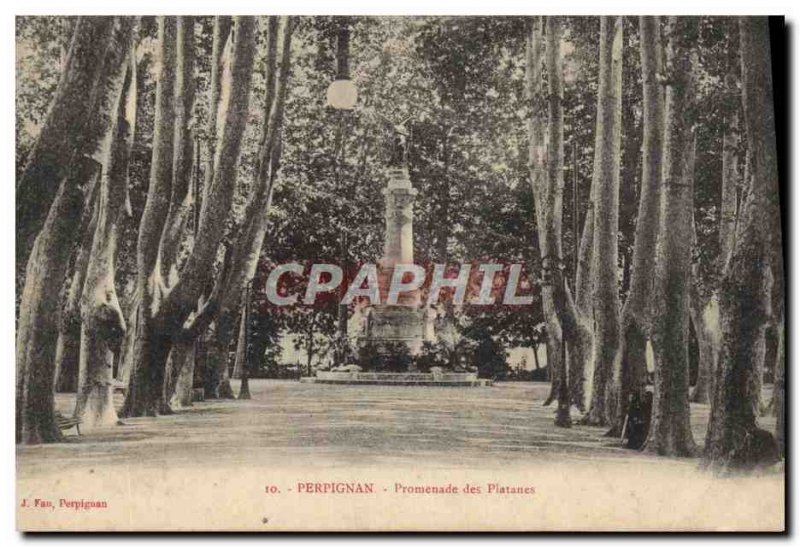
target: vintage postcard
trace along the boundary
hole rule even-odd
[[[786,81],[784,22],[780,17],[698,16],[22,16],[16,16],[16,523],[24,531],[785,531],[785,287],[781,202],[785,185]]]

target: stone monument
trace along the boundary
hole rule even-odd
[[[384,253],[378,264],[378,275],[382,302],[386,301],[389,286],[396,264],[414,264],[413,235],[413,211],[414,199],[418,192],[412,185],[405,163],[405,148],[401,142],[395,145],[395,152],[390,163],[388,184],[382,193],[385,199],[385,227]],[[372,343],[379,352],[385,352],[389,346],[399,343],[405,344],[412,356],[420,351],[425,335],[425,318],[418,292],[400,293],[397,305],[383,304],[372,305],[367,311],[365,330],[359,340],[361,347]]]
[[[400,294],[396,304],[387,304],[388,291],[396,265],[414,264],[413,226],[414,200],[418,192],[412,185],[406,163],[407,143],[405,131],[401,124],[393,127],[388,185],[383,190],[385,201],[385,232],[383,256],[378,262],[378,280],[381,303],[368,306],[364,313],[363,329],[357,341],[362,357],[379,358],[378,365],[366,370],[354,370],[344,367],[340,370],[318,371],[314,377],[301,378],[301,381],[325,384],[399,385],[413,386],[424,385],[463,387],[482,387],[492,385],[492,380],[479,379],[476,373],[446,371],[436,367],[425,373],[416,370],[411,359],[404,371],[393,368],[390,372],[380,365],[397,357],[398,345],[406,346],[409,356],[418,355],[424,341],[435,338],[433,317],[428,307],[422,305],[420,291],[412,291]],[[363,353],[370,345],[376,352]]]

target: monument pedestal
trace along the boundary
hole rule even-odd
[[[418,190],[413,188],[407,169],[402,167],[390,169],[388,186],[382,191],[385,198],[385,217],[386,227],[384,245],[384,255],[380,261],[379,278],[381,301],[386,301],[389,287],[395,266],[399,264],[413,264],[413,202]],[[360,351],[370,344],[380,354],[384,355],[397,350],[397,344],[403,344],[407,347],[409,355],[417,355],[421,349],[425,333],[425,318],[419,302],[419,294],[413,292],[400,295],[397,305],[379,304],[370,307],[367,316],[365,331],[359,339]]]
[[[406,345],[411,355],[417,355],[421,349],[424,338],[424,314],[421,309],[402,305],[377,305],[371,307],[368,313],[366,331],[360,339],[360,345],[373,344],[380,354],[391,349],[392,345],[402,343]]]

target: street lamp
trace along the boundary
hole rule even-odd
[[[327,105],[337,110],[351,110],[355,107],[357,100],[357,88],[349,76],[349,46],[350,24],[349,19],[343,18],[338,25],[336,54],[337,68],[336,78],[328,87],[326,96],[327,100]]]
[[[328,86],[326,97],[327,101],[327,105],[337,110],[351,110],[355,107],[357,100],[357,88],[351,79],[336,79]]]
[[[345,137],[345,128],[347,112],[353,110],[357,102],[357,88],[349,76],[349,50],[350,18],[343,17],[337,20],[336,77],[327,89],[326,98],[327,105],[336,110],[338,119],[337,128],[336,148],[334,152],[334,169],[337,189],[344,195],[348,194],[343,187],[342,167],[341,163],[344,157]],[[339,287],[340,295],[340,302],[337,312],[338,334],[338,344],[334,351],[334,360],[337,367],[345,364],[348,348],[348,335],[347,331],[348,309],[346,305],[341,304],[345,289],[344,284]],[[347,261],[348,253],[346,231],[342,229],[340,235],[340,258],[343,266]]]

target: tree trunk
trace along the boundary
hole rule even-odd
[[[617,407],[615,400],[607,398],[619,396],[614,390],[609,388],[613,361],[616,355],[619,341],[619,292],[617,284],[619,197],[619,186],[621,147],[622,49],[622,17],[605,17],[601,18],[600,41],[600,76],[597,99],[597,117],[594,165],[594,248],[595,264],[592,303],[595,319],[595,343],[591,402],[587,418],[588,423],[598,425],[615,422]]]
[[[56,352],[56,392],[66,392],[73,393],[77,391],[81,332],[80,309],[80,303],[93,239],[98,215],[97,196],[99,194],[97,181],[100,174],[99,170],[86,185],[85,202],[90,205],[85,209],[81,223],[81,240],[75,259],[64,306],[59,317],[59,331]]]
[[[307,334],[307,342],[306,346],[307,352],[307,370],[308,376],[312,376],[312,368],[313,356],[315,351],[314,338],[314,330],[315,322],[311,322],[308,329]]]
[[[243,400],[250,400],[252,397],[250,392],[249,383],[249,374],[245,371],[241,380],[240,393],[239,391],[238,399]]]
[[[774,396],[776,417],[775,439],[778,445],[779,457],[785,457],[785,337],[785,328],[783,323],[778,326],[778,343],[777,360],[775,366]]]
[[[719,254],[718,265],[719,271],[724,272],[736,244],[738,175],[739,117],[738,113],[740,106],[737,78],[733,72],[726,77],[727,96],[725,98],[727,112],[725,116],[722,150],[722,182],[719,233]],[[698,379],[691,396],[692,402],[709,404],[711,400],[719,355],[719,287],[715,287],[713,293],[708,299],[704,300],[700,294],[699,277],[695,271],[695,282],[692,292],[691,311],[700,352]]]
[[[231,376],[234,379],[241,379],[243,374],[243,370],[246,365],[247,351],[247,301],[245,295],[242,301],[242,307],[240,313],[239,324],[233,370]]]
[[[190,17],[177,17],[176,42],[175,93],[176,98],[174,124],[171,194],[169,209],[161,241],[160,257],[161,275],[167,287],[174,286],[178,277],[178,252],[185,233],[191,202],[194,197],[190,191],[193,162],[193,139],[189,129],[195,100],[194,67],[194,19]]]
[[[107,129],[109,117],[116,114],[111,105],[111,85],[117,68],[113,54],[115,46],[103,47],[102,69],[96,82],[96,88],[88,98],[85,94],[80,100],[92,104],[89,113],[67,134],[51,128],[56,134],[45,134],[45,128],[39,138],[43,143],[52,138],[68,139],[75,148],[77,155],[56,159],[72,166],[63,180],[47,180],[47,184],[58,184],[58,191],[40,233],[37,237],[27,263],[24,288],[21,299],[16,344],[17,351],[16,360],[17,381],[16,398],[16,439],[27,444],[59,441],[62,437],[55,420],[54,402],[55,358],[59,292],[65,277],[70,255],[79,229],[84,203],[84,198],[79,185],[94,176],[98,164],[89,158],[97,149],[99,141]],[[120,30],[130,23],[130,18],[105,18],[101,24],[95,18],[89,27],[78,25],[72,44],[79,43],[87,38],[82,33],[93,34],[88,43],[98,46],[95,24],[99,27],[107,24],[111,27],[112,40],[119,37]],[[97,67],[69,63],[63,81],[72,82],[88,77],[82,72],[92,72]],[[37,171],[39,177],[61,176],[58,171]],[[70,106],[60,103],[60,91],[53,108],[65,108]],[[29,163],[29,169],[40,169],[33,163]],[[53,118],[59,117],[51,110]]]
[[[265,236],[275,180],[279,168],[280,152],[279,137],[282,125],[289,78],[291,46],[294,23],[293,17],[286,17],[283,24],[283,37],[280,75],[276,77],[276,65],[278,34],[278,19],[271,16],[269,24],[266,71],[267,90],[264,107],[264,119],[256,168],[254,184],[256,191],[252,199],[248,202],[242,227],[232,252],[231,265],[220,282],[218,324],[213,338],[221,338],[212,342],[215,347],[212,353],[212,369],[216,366],[207,379],[207,389],[211,397],[215,394],[233,396],[228,379],[227,364],[227,349],[230,344],[233,329],[225,326],[234,322],[241,305],[241,296],[254,277]],[[225,385],[212,385],[220,381]],[[219,356],[224,349],[224,358]]]
[[[120,381],[123,385],[128,386],[130,381],[133,359],[133,352],[135,348],[135,337],[133,333],[138,332],[138,313],[141,297],[140,293],[134,292],[131,296],[128,303],[128,311],[126,323],[127,328],[120,350],[120,359],[117,371],[116,379]]]
[[[616,418],[612,423],[611,433],[615,436],[621,435],[622,426],[631,398],[642,400],[646,386],[646,348],[651,328],[652,306],[652,293],[656,255],[656,245],[660,220],[661,178],[664,129],[664,96],[657,78],[662,72],[662,52],[659,17],[643,16],[639,18],[640,28],[640,51],[642,71],[643,111],[642,180],[634,243],[630,289],[622,311],[618,351],[613,363],[612,385],[616,391]]]
[[[81,317],[82,321],[78,394],[75,413],[87,430],[117,424],[117,414],[113,404],[113,367],[115,351],[119,350],[121,339],[126,329],[123,313],[120,306],[115,287],[117,242],[127,203],[128,167],[135,120],[135,105],[129,109],[129,97],[135,97],[135,75],[132,68],[135,62],[132,46],[134,20],[125,18],[108,56],[118,68],[110,86],[113,108],[103,153],[104,159],[99,198],[97,223],[88,263],[81,304]]]
[[[224,53],[229,37],[232,26],[232,19],[228,16],[217,16],[214,23],[211,68],[211,79],[209,89],[209,101],[208,120],[206,132],[207,150],[204,173],[203,195],[201,213],[206,204],[206,198],[212,185],[215,166],[214,160],[216,152],[218,133],[218,111],[223,82],[222,76]]]
[[[168,377],[168,382],[165,392],[171,408],[176,409],[189,407],[193,405],[193,397],[194,377],[197,339],[186,339],[175,342],[170,353],[168,370],[172,372]]]
[[[529,122],[531,179],[534,192],[542,267],[542,299],[548,337],[548,359],[552,358],[556,395],[558,402],[555,421],[557,426],[570,427],[570,387],[563,343],[567,342],[571,358],[584,361],[591,334],[579,323],[574,301],[567,286],[563,270],[561,231],[564,180],[563,175],[563,70],[560,51],[561,23],[558,17],[548,17],[544,25],[546,70],[548,75],[547,120],[547,132],[544,132],[542,109],[544,103],[541,82],[539,77],[540,59],[541,26],[532,32],[530,53],[528,59],[530,64],[528,90],[535,111]]]
[[[689,291],[689,311],[691,324],[693,325],[698,347],[698,373],[695,387],[691,392],[690,401],[705,404],[709,402],[710,385],[713,379],[714,362],[716,358],[714,348],[719,346],[714,344],[715,335],[713,331],[715,327],[711,322],[715,301],[714,297],[704,297],[701,291],[701,280],[697,263],[693,262],[691,269],[692,275]],[[694,142],[690,152],[687,169],[687,173],[694,179],[696,148],[696,142]],[[691,227],[693,252],[699,252],[696,225],[693,213]]]
[[[193,405],[193,390],[195,386],[195,373],[198,347],[202,342],[202,335],[185,331],[174,340],[167,364],[167,374],[164,388],[165,398],[171,408],[184,408]],[[203,309],[208,299],[203,296],[198,302],[198,310]],[[197,316],[189,318],[193,321]],[[205,327],[196,330],[203,331]]]
[[[235,361],[234,372],[233,377],[241,380],[240,390],[238,398],[243,400],[250,399],[248,372],[249,372],[249,339],[250,317],[250,292],[248,287],[244,294],[243,301]]]
[[[231,52],[230,68],[223,84],[225,101],[220,102],[217,147],[215,153],[213,178],[206,193],[192,250],[176,281],[166,293],[158,270],[161,232],[166,222],[172,178],[174,105],[166,91],[174,88],[175,58],[175,22],[166,18],[159,19],[163,62],[157,91],[157,104],[150,192],[142,219],[138,244],[139,266],[139,287],[143,295],[139,317],[131,380],[123,409],[124,416],[137,416],[170,411],[164,392],[166,363],[172,341],[184,335],[184,323],[196,308],[198,299],[208,286],[224,231],[223,227],[232,205],[243,136],[248,114],[255,49],[255,18],[235,17],[235,29]],[[159,124],[159,113],[166,123]]]
[[[80,17],[77,21],[61,77],[54,98],[35,145],[30,154],[24,170],[17,183],[16,214],[16,262],[19,268],[26,263],[34,239],[41,229],[62,180],[70,176],[72,168],[82,155],[92,155],[97,142],[102,136],[104,129],[98,130],[88,121],[93,119],[94,108],[103,89],[104,58],[112,39],[114,18],[110,17]],[[77,134],[86,138],[76,138]]]
[[[83,196],[77,184],[93,176],[98,167],[94,161],[84,157],[73,174],[63,181],[50,212],[29,256],[20,308],[16,345],[16,370],[17,374],[16,395],[16,441],[28,444],[60,441],[63,437],[55,422],[54,405],[54,385],[56,340],[53,334],[57,329],[57,316],[59,287],[65,276],[71,247],[80,221],[72,212],[81,207]]]
[[[738,104],[731,107],[731,111],[725,119],[726,123],[723,136],[722,153],[722,187],[719,238],[720,249],[719,262],[720,270],[724,269],[734,248],[736,236],[737,210],[738,166],[738,148],[739,144],[738,131]],[[736,79],[733,75],[728,77],[729,85],[728,93],[738,99],[738,92],[736,88]]]
[[[589,407],[592,390],[592,383],[594,371],[592,355],[594,339],[594,316],[592,305],[593,284],[595,276],[596,266],[594,240],[594,183],[590,188],[590,200],[585,217],[578,254],[575,289],[576,307],[579,322],[583,325],[584,330],[592,335],[587,342],[586,354],[588,358],[585,362],[581,362],[577,359],[570,359],[571,397],[572,403],[583,412]]]
[[[690,318],[695,330],[698,346],[698,374],[696,383],[691,393],[690,401],[695,403],[710,404],[710,395],[713,389],[713,380],[716,368],[716,364],[718,344],[715,339],[717,337],[713,330],[716,326],[714,318],[718,313],[718,306],[715,295],[703,306],[695,288],[690,288]]]
[[[73,393],[77,392],[80,346],[80,318],[63,313],[59,321],[59,332],[57,341],[55,359],[56,363],[54,376],[55,380],[55,391],[61,393]]]
[[[690,17],[670,17],[668,25],[666,115],[664,154],[662,213],[659,226],[655,282],[655,300],[658,311],[652,339],[655,362],[655,389],[652,420],[647,447],[661,455],[690,456],[696,451],[690,427],[688,345],[689,341],[689,293],[691,282],[691,227],[693,208],[693,175],[689,172],[691,151],[693,144],[691,112],[694,93],[690,46],[696,42],[697,19]]]
[[[128,353],[130,378],[124,404],[120,413],[121,417],[156,416],[161,405],[164,368],[168,353],[169,335],[162,332],[154,317],[154,309],[161,302],[163,286],[157,269],[160,241],[168,211],[172,185],[175,109],[176,45],[177,23],[174,17],[160,16],[158,20],[159,52],[159,72],[157,77],[152,157],[147,201],[141,218],[137,244],[137,290],[140,297],[137,303],[135,327],[127,334],[133,341]]]
[[[719,363],[711,414],[706,437],[704,460],[706,464],[719,469],[746,469],[775,462],[779,458],[778,445],[771,434],[756,425],[756,408],[759,395],[756,391],[757,355],[764,331],[773,311],[773,282],[782,285],[782,277],[775,279],[779,258],[775,244],[780,235],[774,230],[781,225],[777,191],[778,181],[768,22],[765,17],[742,17],[739,21],[743,111],[751,171],[749,194],[740,214],[735,248],[723,274],[720,291],[721,343]]]
[[[543,62],[542,50],[544,37],[544,20],[540,17],[531,20],[526,49],[526,98],[531,108],[531,114],[528,121],[529,143],[529,159],[530,181],[534,198],[537,232],[541,260],[544,264],[546,241],[545,237],[546,225],[545,207],[549,206],[547,202],[546,165],[546,143],[545,138],[547,121],[545,111],[543,84],[541,73]],[[549,395],[544,402],[544,406],[549,406],[557,397],[559,391],[560,371],[556,368],[561,366],[560,351],[562,340],[561,329],[555,317],[549,292],[546,301],[544,289],[542,295],[543,314],[547,336],[546,345],[548,376],[551,386]],[[558,347],[558,357],[555,353],[554,347]]]
[[[235,398],[230,382],[229,365],[229,352],[234,333],[235,318],[227,314],[217,316],[213,332],[209,339],[208,346],[208,354],[206,364],[205,395],[207,399],[231,399]]]

